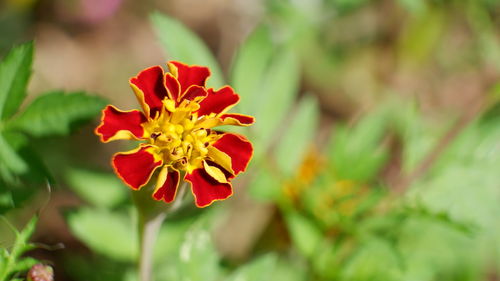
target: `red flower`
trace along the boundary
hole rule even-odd
[[[137,148],[131,151],[114,154],[112,164],[117,175],[132,189],[137,190],[148,183],[155,171],[159,169],[153,199],[162,200],[168,203],[174,200],[181,176],[191,184],[191,188],[197,207],[206,207],[214,201],[225,199],[232,195],[231,179],[245,170],[253,154],[252,145],[244,136],[218,131],[212,128],[222,125],[248,126],[254,123],[254,117],[226,112],[239,101],[239,97],[230,86],[226,86],[218,90],[205,88],[205,83],[210,74],[209,68],[198,66],[190,66],[174,61],[168,63],[170,73],[165,73],[159,65],[141,71],[137,76],[130,79],[130,84],[143,110],[121,111],[109,104],[104,110],[101,124],[97,127],[96,132],[103,142],[121,139],[131,139],[143,141]]]

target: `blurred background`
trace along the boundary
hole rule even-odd
[[[36,212],[40,216],[32,238],[37,246],[26,254],[54,267],[55,280],[134,280],[137,255],[136,218],[127,189],[112,172],[109,162],[113,153],[130,148],[130,142],[101,144],[93,132],[99,121],[99,111],[108,102],[122,109],[139,108],[127,81],[144,68],[174,59],[191,64],[209,65],[213,73],[208,86],[232,85],[242,98],[235,111],[255,116],[258,122],[250,128],[237,130],[251,139],[256,151],[248,171],[234,181],[235,196],[201,211],[189,203],[165,221],[156,246],[154,280],[288,280],[419,280],[500,280],[500,0],[164,0],[0,0],[0,58],[5,58],[12,47],[34,39],[33,72],[18,116],[46,92],[86,93],[96,98],[85,114],[72,118],[67,130],[44,134],[35,121],[24,127],[25,145],[17,147],[5,131],[5,138],[29,165],[28,171],[0,173],[0,209],[7,221],[20,230]],[[0,221],[0,245],[9,250],[16,238],[16,232]],[[10,159],[1,153],[7,171]]]

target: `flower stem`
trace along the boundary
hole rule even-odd
[[[169,213],[171,213],[178,209],[182,204],[184,195],[186,190],[185,185],[180,185],[175,201],[169,204],[152,200],[151,195],[151,187],[143,187],[141,190],[132,192],[133,200],[138,212],[138,219],[139,253],[139,281],[152,281],[154,245],[162,223]]]
[[[140,245],[139,268],[139,281],[149,281],[151,280],[153,260],[154,245],[158,233],[162,223],[166,216],[166,212],[162,212],[152,218],[148,218],[144,216],[139,215],[139,237]]]

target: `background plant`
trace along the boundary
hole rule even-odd
[[[129,93],[125,81],[140,69],[172,59],[208,66],[213,70],[210,86],[232,85],[243,98],[237,110],[256,116],[257,122],[254,127],[241,131],[257,145],[249,173],[235,184],[235,198],[203,212],[188,207],[177,211],[161,231],[156,250],[156,280],[208,279],[219,280],[490,280],[498,277],[499,234],[498,217],[499,184],[498,167],[499,40],[498,5],[495,1],[291,1],[275,0],[237,6],[208,4],[199,15],[187,4],[188,15],[182,13],[184,5],[173,1],[165,6],[150,2],[138,8],[131,4],[122,6],[123,11],[134,11],[141,17],[118,13],[108,19],[122,28],[126,18],[129,23],[127,37],[103,22],[91,23],[52,13],[44,16],[55,22],[55,26],[39,27],[52,37],[47,41],[40,32],[40,48],[47,59],[57,39],[59,51],[89,69],[82,78],[46,69],[45,63],[38,64],[46,80],[73,88],[85,85],[130,108],[134,102],[123,99],[123,93]],[[137,250],[135,246],[135,217],[126,188],[110,172],[106,159],[117,149],[104,150],[88,127],[72,138],[47,138],[32,144],[59,183],[49,208],[63,197],[78,201],[63,209],[71,234],[57,236],[69,249],[48,254],[62,280],[133,280]],[[52,2],[57,6],[71,16],[71,9],[58,2]],[[32,83],[39,88],[45,88],[38,78]],[[23,16],[28,19],[31,10],[26,6]],[[163,10],[149,16],[151,8]],[[53,229],[43,222],[39,229]],[[0,25],[4,29],[14,25]]]

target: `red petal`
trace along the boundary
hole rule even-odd
[[[172,202],[175,198],[175,197],[179,183],[180,178],[180,174],[179,171],[171,169],[168,173],[163,185],[156,190],[153,195],[153,198],[159,201],[163,199],[166,203],[168,203]]]
[[[201,208],[209,206],[212,202],[225,199],[232,195],[232,189],[231,184],[227,183],[220,183],[208,175],[203,168],[195,169],[191,174],[186,174],[184,179],[190,182],[192,187],[192,192],[195,198],[195,202],[197,206]]]
[[[159,66],[155,66],[146,69],[140,72],[137,76],[130,79],[130,83],[134,91],[146,114],[153,118],[161,109],[163,105],[162,102],[163,99],[168,96],[167,91],[165,87],[164,80],[163,69]]]
[[[112,160],[112,164],[117,175],[129,186],[134,189],[138,189],[145,185],[149,180],[156,168],[162,165],[162,160],[154,154],[154,147],[146,145],[128,152],[115,154]]]
[[[175,101],[177,101],[180,95],[180,85],[176,78],[170,73],[166,73],[165,76],[165,86],[169,94],[170,98],[174,100]]]
[[[175,61],[171,61],[170,64],[174,65],[177,69],[177,79],[181,87],[181,96],[190,86],[195,85],[204,87],[207,79],[210,75],[210,71],[207,67],[197,66],[189,66],[185,64]]]
[[[141,124],[147,121],[143,113],[137,110],[125,111],[121,111],[113,106],[109,105],[103,110],[103,113],[101,124],[96,129],[95,133],[101,137],[101,141],[106,142],[118,139],[139,139],[144,135],[144,130]]]
[[[218,114],[226,111],[233,106],[239,102],[239,97],[230,86],[226,86],[216,91],[215,93],[213,89],[208,89],[208,95],[205,99],[200,102],[200,109],[198,110],[199,116],[207,115],[211,113],[215,113]]]
[[[191,86],[184,94],[181,99],[182,100],[186,99],[189,100],[194,101],[192,100],[203,98],[207,96],[208,94],[205,88],[200,86]]]
[[[237,174],[245,170],[253,154],[253,148],[251,143],[244,137],[240,135],[225,133],[222,137],[215,142],[212,146],[225,153],[231,158],[231,162],[233,171]]]
[[[224,114],[220,116],[224,124],[235,125],[244,126],[248,126],[252,125],[255,121],[255,118],[251,116],[240,114]]]

